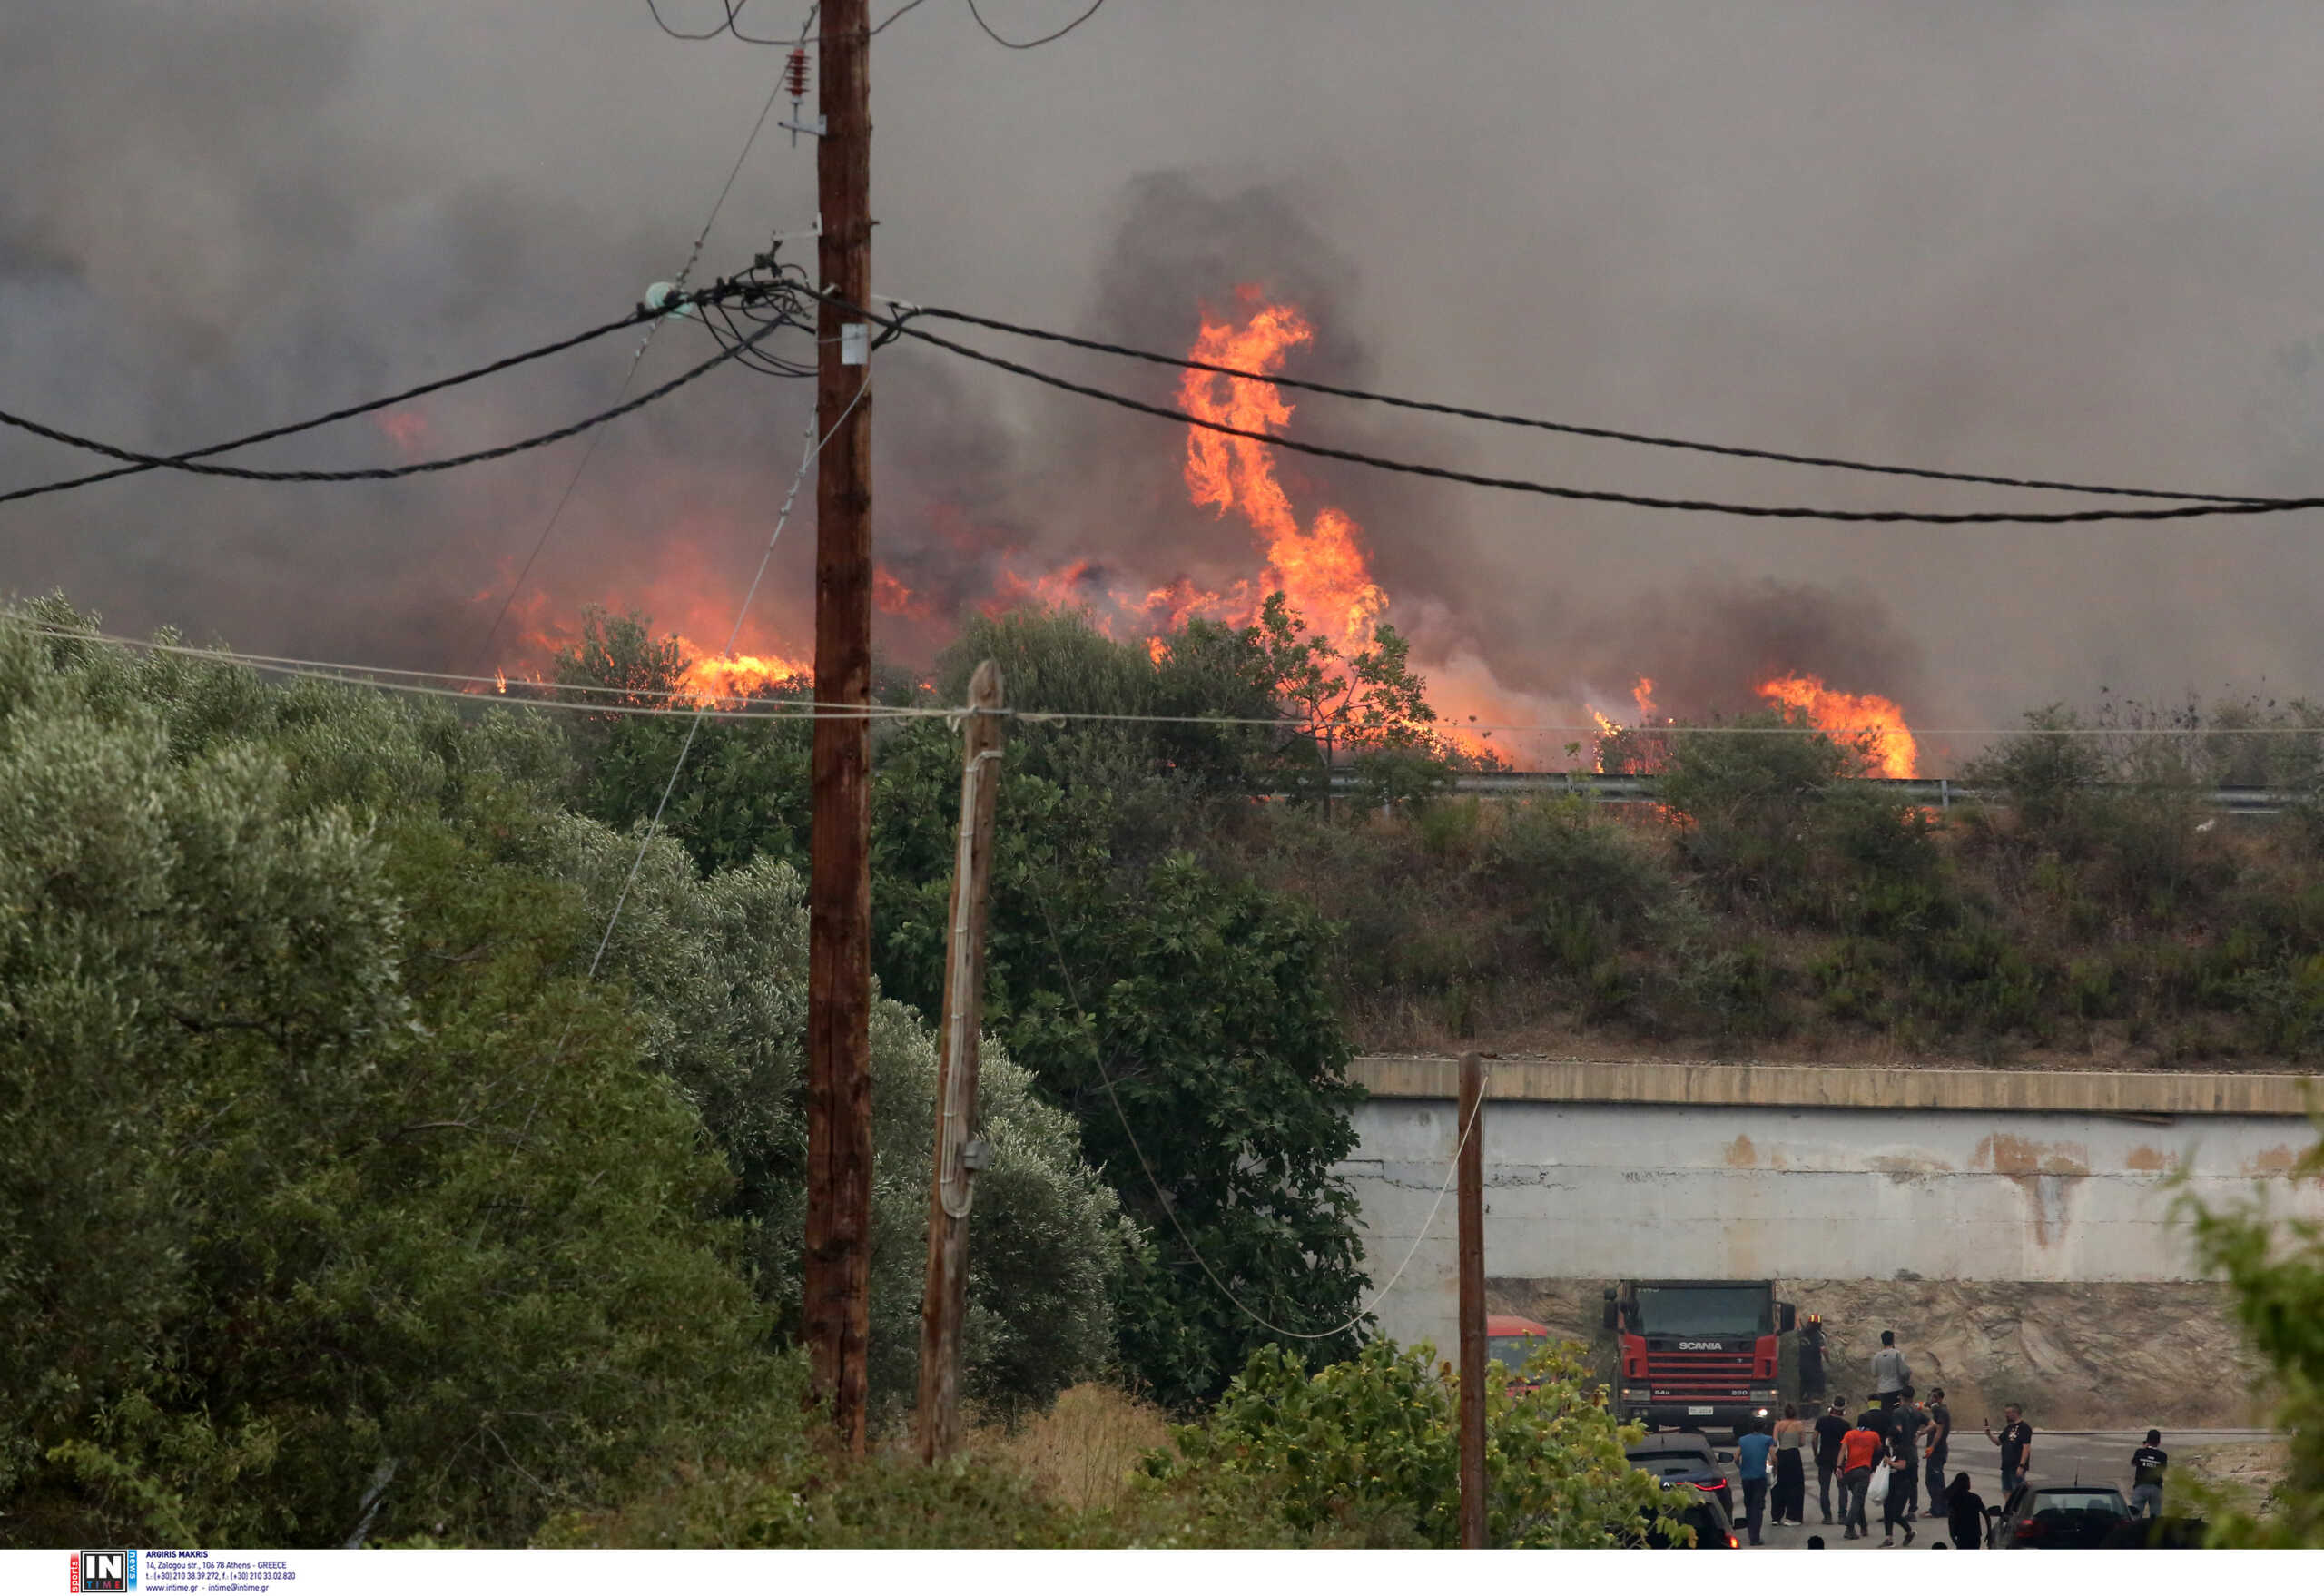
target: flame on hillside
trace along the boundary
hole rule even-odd
[[[1851,694],[1829,689],[1817,675],[1797,674],[1772,678],[1758,685],[1756,691],[1769,703],[1801,713],[1809,724],[1834,734],[1838,741],[1860,743],[1875,773],[1892,778],[1908,778],[1917,774],[1917,745],[1899,707],[1891,700],[1875,694]]]
[[[1232,603],[1247,616],[1270,592],[1282,591],[1291,608],[1344,655],[1367,646],[1390,599],[1373,579],[1359,526],[1341,509],[1325,507],[1304,529],[1275,475],[1273,448],[1258,440],[1189,427],[1184,476],[1192,501],[1221,514],[1236,510],[1263,540],[1265,564],[1256,582],[1237,583]],[[1278,371],[1290,350],[1313,340],[1313,328],[1294,307],[1262,303],[1240,326],[1205,316],[1189,356],[1197,360],[1257,372]],[[1294,411],[1274,383],[1188,369],[1180,382],[1180,403],[1189,416],[1263,433],[1287,424]],[[1240,291],[1247,303],[1259,298],[1255,289]]]
[[[1271,377],[1316,335],[1302,310],[1245,286],[1227,312],[1203,311],[1188,350],[1190,359],[1254,373],[1248,378],[1187,369],[1177,395],[1187,418],[1181,471],[1189,505],[1222,519],[1236,517],[1252,534],[1247,558],[1164,576],[1141,553],[1039,562],[970,522],[968,511],[937,506],[920,547],[907,544],[900,566],[874,566],[872,604],[939,642],[963,609],[996,614],[1029,606],[1082,611],[1105,634],[1166,661],[1169,636],[1196,618],[1235,627],[1254,624],[1271,593],[1282,592],[1291,611],[1344,661],[1375,643],[1392,598],[1375,576],[1364,527],[1345,509],[1326,504],[1304,515],[1279,475],[1274,438],[1291,424],[1295,411]],[[704,556],[730,539],[683,526],[657,530],[654,566],[606,606],[650,614],[689,659],[680,689],[696,701],[724,703],[812,681],[797,597],[791,627],[757,614],[731,658],[687,639],[724,635],[733,624],[727,579]],[[1422,730],[1488,764],[1552,769],[1590,745],[1571,742],[1574,699],[1505,687],[1455,615],[1424,596],[1411,623],[1448,649],[1423,667],[1438,720]],[[1860,734],[1875,769],[1889,776],[1917,772],[1917,744],[1896,702],[1878,695],[1837,692],[1813,674],[1798,671],[1733,682],[1837,734]],[[1633,722],[1590,704],[1597,768],[1645,773],[1665,768],[1674,737],[1653,676],[1639,675],[1630,690]],[[547,621],[547,598],[535,590],[512,616],[512,675],[537,675],[576,634],[571,620]],[[1714,709],[1704,671],[1670,666],[1668,704],[1690,719]],[[399,412],[379,422],[396,444],[408,448],[424,436],[424,419]],[[1258,436],[1226,436],[1201,423],[1227,425]]]
[[[704,703],[724,703],[746,699],[757,694],[812,680],[812,666],[806,662],[772,655],[735,654],[728,656],[702,651],[681,635],[675,640],[691,662],[679,679],[679,692]]]

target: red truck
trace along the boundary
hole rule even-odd
[[[1519,1378],[1533,1354],[1555,1339],[1546,1325],[1521,1316],[1509,1315],[1488,1315],[1486,1322],[1487,1360],[1500,1362],[1510,1379],[1510,1390],[1520,1391],[1534,1389],[1535,1384]]]
[[[1771,1281],[1693,1280],[1621,1281],[1605,1289],[1604,1325],[1617,1335],[1620,1374],[1614,1392],[1617,1417],[1652,1428],[1735,1432],[1745,1423],[1768,1420],[1781,1413],[1780,1337],[1796,1328],[1795,1305],[1775,1300]]]

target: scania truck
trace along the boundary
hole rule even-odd
[[[1653,1428],[1735,1432],[1747,1422],[1766,1422],[1781,1414],[1780,1337],[1796,1328],[1795,1305],[1774,1300],[1772,1281],[1694,1280],[1625,1280],[1605,1289],[1604,1325],[1615,1333],[1620,1367],[1615,1391],[1618,1417]]]

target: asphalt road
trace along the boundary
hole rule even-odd
[[[2035,1484],[2079,1483],[2114,1485],[2129,1494],[2131,1453],[2143,1442],[2144,1432],[2044,1433],[2036,1430],[2030,1476]],[[1866,1509],[1872,1534],[1863,1541],[1846,1541],[1837,1522],[1839,1488],[1834,1481],[1834,1522],[1827,1527],[1821,1522],[1816,1471],[1809,1462],[1804,1527],[1765,1525],[1762,1537],[1768,1548],[1804,1549],[1811,1536],[1823,1536],[1828,1550],[1882,1549],[1880,1511]],[[1968,1473],[1973,1490],[1991,1507],[2002,1502],[1997,1450],[1972,1423],[1974,1427],[1955,1429],[1945,1473]],[[2164,1431],[2162,1445],[2172,1456],[2174,1472],[2183,1456],[2201,1450],[2206,1444],[2267,1439],[2265,1431]],[[1912,1522],[1916,1537],[1909,1550],[1931,1550],[1934,1542],[1949,1539],[1943,1521],[1924,1515]],[[1738,1479],[1735,1493],[1738,1534],[1744,1535],[1742,1494]],[[1731,1450],[1731,1443],[1717,1442],[1720,1451]],[[1905,1550],[1900,1531],[1896,1550]]]

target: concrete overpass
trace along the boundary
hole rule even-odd
[[[1484,1128],[1487,1267],[1498,1307],[1559,1320],[1558,1329],[1584,1330],[1599,1287],[1618,1276],[1768,1277],[1799,1283],[1802,1311],[1845,1300],[1866,1315],[1906,1312],[1913,1296],[1896,1283],[1955,1282],[1942,1311],[1955,1317],[2010,1303],[2011,1336],[2037,1364],[2043,1339],[2089,1340],[2077,1327],[2028,1324],[2024,1302],[2058,1300],[2057,1312],[2220,1315],[2171,1209],[2182,1193],[2216,1206],[2264,1197],[2277,1212],[2324,1220],[2324,1181],[2292,1178],[2293,1165],[2318,1137],[2304,1115],[2313,1080],[2294,1075],[1777,1066],[1525,1059],[1491,1061]],[[1377,1288],[1410,1253],[1410,1265],[1376,1310],[1383,1334],[1452,1345],[1457,1282],[1451,1197],[1437,1205],[1455,1145],[1455,1060],[1380,1057],[1358,1059],[1354,1075],[1373,1095],[1354,1115],[1360,1145],[1341,1168],[1360,1199],[1368,1266]],[[2236,1338],[2222,1320],[2189,1345],[2197,1362],[2229,1356]]]

